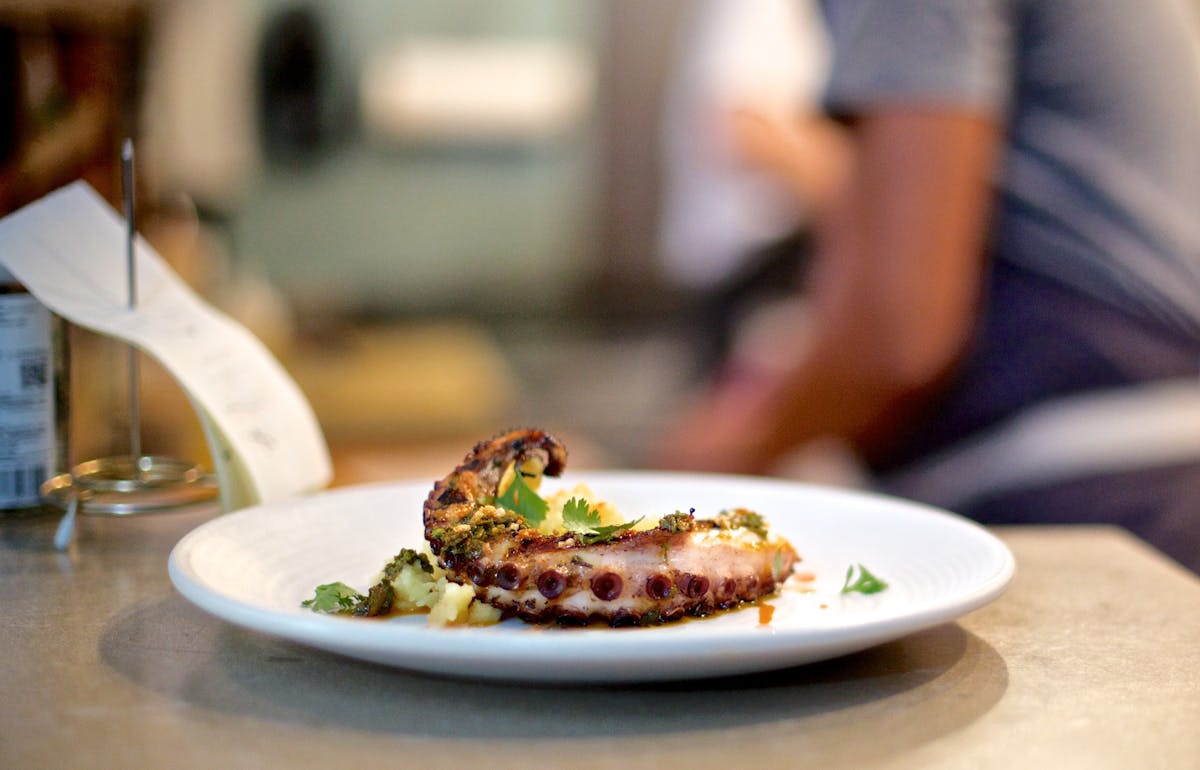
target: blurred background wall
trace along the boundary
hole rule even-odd
[[[140,229],[194,287],[261,337],[299,380],[344,465],[368,465],[372,448],[460,439],[526,421],[581,435],[596,457],[631,465],[690,367],[676,311],[689,300],[661,278],[657,255],[662,97],[685,4],[678,0],[156,0],[0,0],[5,118],[0,214],[82,176],[119,206],[119,145],[126,135],[137,142]],[[124,432],[118,348],[74,330],[75,459],[117,451]],[[151,365],[143,368],[144,419],[150,450],[201,455],[204,445],[174,385]]]
[[[649,311],[662,300],[655,263],[660,97],[681,3],[522,0],[434,2],[324,2],[202,0],[160,4],[151,19],[143,134],[152,151],[163,195],[185,192],[230,240],[240,267],[258,271],[306,311],[387,315],[452,311],[523,316],[562,312]]]

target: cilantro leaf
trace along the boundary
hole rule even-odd
[[[608,541],[621,533],[630,529],[642,520],[641,518],[628,522],[612,525],[602,525],[599,511],[592,508],[585,499],[573,497],[563,506],[563,519],[564,527],[575,535],[579,542],[585,545]]]
[[[526,482],[523,473],[518,471],[514,475],[513,479],[504,493],[495,499],[495,504],[524,518],[528,526],[536,527],[545,519],[549,506]]]
[[[601,518],[598,510],[591,507],[585,498],[572,497],[564,504],[562,517],[564,525],[568,530],[575,531],[589,530],[601,526]]]
[[[863,594],[872,594],[880,592],[888,588],[888,583],[871,573],[862,563],[857,564],[859,573],[857,579],[851,584],[851,578],[854,572],[855,564],[848,567],[844,584],[841,590],[842,594],[857,592]]]
[[[591,531],[585,532],[575,532],[576,536],[581,543],[586,545],[601,542],[605,542],[630,529],[641,521],[640,516],[638,519],[620,524],[600,526]]]
[[[363,598],[356,590],[341,582],[336,582],[321,585],[316,588],[314,597],[302,602],[300,606],[308,608],[316,612],[331,614],[347,614],[352,612],[357,603]]]

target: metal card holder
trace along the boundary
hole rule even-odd
[[[218,495],[218,485],[213,475],[205,473],[199,465],[177,458],[143,454],[141,444],[139,374],[139,351],[131,344],[128,348],[128,381],[130,428],[130,454],[93,459],[77,464],[67,473],[59,474],[44,483],[41,489],[42,500],[65,511],[54,538],[56,549],[65,550],[73,539],[76,514],[121,516],[169,510],[213,499]],[[137,304],[137,279],[134,246],[136,228],[134,214],[133,143],[127,138],[122,147],[123,200],[126,224],[128,307],[133,310]]]

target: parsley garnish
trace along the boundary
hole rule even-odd
[[[427,556],[408,548],[404,548],[382,569],[383,581],[393,580],[399,576],[405,566],[411,566],[430,575],[435,571]]]
[[[716,519],[718,526],[724,528],[744,528],[754,533],[762,540],[766,540],[768,536],[767,524],[760,514],[743,508],[723,511]]]
[[[347,614],[353,611],[357,603],[364,597],[351,587],[341,582],[335,582],[318,586],[315,590],[315,596],[302,602],[301,605],[314,611],[331,614]]]
[[[496,498],[495,505],[502,507],[524,518],[528,526],[536,527],[545,519],[549,506],[526,482],[523,473],[518,470],[514,475],[512,481],[504,493]]]
[[[873,594],[883,591],[888,587],[888,583],[874,575],[863,564],[857,564],[859,574],[857,579],[851,584],[851,579],[856,565],[851,565],[847,571],[845,581],[841,591],[842,595],[853,592],[865,594]]]
[[[574,534],[581,544],[590,544],[607,541],[636,525],[641,519],[614,525],[602,525],[599,511],[591,507],[584,498],[573,497],[566,502],[563,508],[563,522],[566,529]]]
[[[689,509],[688,513],[677,511],[673,513],[662,517],[659,521],[658,528],[667,532],[672,533],[686,532],[695,529],[694,509]]]

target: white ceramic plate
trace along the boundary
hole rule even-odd
[[[780,481],[708,475],[595,472],[577,478],[545,479],[543,492],[582,481],[628,517],[654,516],[694,507],[701,518],[731,507],[746,507],[762,513],[803,555],[798,571],[816,576],[801,589],[789,583],[771,603],[776,608],[768,625],[754,607],[657,627],[619,629],[534,627],[513,619],[490,627],[430,627],[422,615],[374,620],[319,615],[299,606],[319,584],[340,580],[364,591],[382,566],[403,547],[418,547],[422,541],[421,510],[430,482],[351,487],[239,511],[208,522],[182,538],[169,557],[169,575],[183,595],[203,609],[234,624],[340,654],[399,667],[456,676],[526,681],[617,682],[680,679],[760,671],[812,662],[867,648],[956,618],[997,598],[1012,578],[1015,563],[1008,549],[985,529],[952,514],[895,499]],[[840,593],[848,566],[860,563],[890,584],[888,590],[872,595]]]

